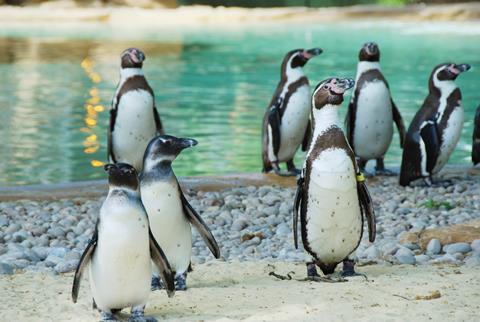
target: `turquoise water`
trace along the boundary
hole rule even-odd
[[[45,26],[1,26],[0,31],[0,135],[3,139],[0,145],[0,186],[73,181],[105,177],[100,166],[106,159],[106,133],[110,101],[118,79],[119,54],[124,48],[135,46],[143,49],[147,56],[144,68],[147,77],[156,94],[157,104],[166,129],[170,134],[196,138],[200,145],[184,152],[174,164],[178,175],[207,175],[237,172],[256,172],[261,170],[260,146],[261,126],[263,114],[278,81],[280,64],[285,52],[294,48],[320,46],[325,52],[307,64],[305,71],[312,85],[330,76],[355,77],[358,48],[366,41],[376,41],[381,48],[383,72],[390,84],[394,99],[408,124],[426,96],[428,78],[433,65],[447,61],[473,64],[473,70],[459,77],[457,82],[463,92],[466,121],[461,140],[449,163],[468,164],[470,158],[472,123],[475,108],[480,102],[480,54],[480,26],[472,23],[410,24],[384,22],[323,25],[259,25],[243,27],[172,29],[115,29],[101,25],[49,27]],[[386,158],[387,164],[399,165],[401,156],[397,132]],[[299,152],[296,164],[301,165],[302,156]],[[347,109],[344,102],[342,113]]]

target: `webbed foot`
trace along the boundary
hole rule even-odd
[[[144,314],[144,310],[145,306],[141,304],[141,306],[132,307],[131,314],[131,315],[128,320],[128,322],[155,322],[159,321],[155,318],[150,316],[145,316]]]
[[[378,176],[395,176],[399,173],[395,173],[397,172],[385,168],[381,169],[378,169],[376,166],[375,171],[375,175]]]
[[[153,276],[151,280],[151,289],[152,291],[165,289],[165,288],[162,281],[159,277],[155,276]]]
[[[101,319],[100,322],[104,321],[115,322],[119,322],[112,312],[102,311],[100,310]]]
[[[341,274],[342,277],[346,277],[361,276],[368,280],[367,276],[365,274],[357,273],[354,268],[355,268],[355,263],[353,260],[347,259],[343,261],[343,268]]]
[[[180,275],[175,278],[175,290],[183,291],[187,290],[186,279],[186,273]]]

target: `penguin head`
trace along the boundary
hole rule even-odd
[[[378,45],[374,42],[369,42],[364,44],[359,53],[359,61],[361,61],[378,62],[380,59],[380,51]]]
[[[312,96],[312,106],[316,109],[320,109],[327,105],[340,105],[343,101],[343,95],[345,91],[353,87],[355,83],[354,79],[348,78],[343,79],[339,78],[330,78],[323,81],[318,84],[315,89]]]
[[[124,68],[141,68],[145,59],[145,54],[140,50],[136,48],[128,48],[123,51],[121,55],[121,67]]]
[[[445,63],[436,66],[433,70],[431,76],[431,80],[434,85],[440,82],[453,81],[462,73],[469,70],[472,67],[468,64],[463,64]]]
[[[172,161],[178,156],[183,149],[191,147],[196,145],[199,143],[196,140],[188,138],[179,138],[174,136],[168,135],[162,135],[154,138],[150,141],[146,149],[144,157],[144,171],[147,171],[155,166],[160,164],[170,166]]]
[[[124,163],[118,163],[114,164],[106,164],[104,168],[108,175],[109,187],[121,187],[128,188],[133,190],[137,190],[139,182],[138,181],[138,175],[136,169],[132,166],[128,164]]]
[[[286,54],[282,63],[282,74],[286,74],[288,77],[288,71],[294,69],[300,68],[304,66],[310,59],[321,54],[324,51],[320,48],[313,48],[308,50],[302,49],[298,49],[292,50]]]

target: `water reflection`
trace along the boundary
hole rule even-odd
[[[34,36],[14,37],[15,31],[0,40],[0,103],[2,115],[0,119],[0,136],[4,139],[0,147],[0,185],[55,182],[101,178],[105,175],[98,168],[106,162],[107,129],[109,121],[108,108],[118,80],[119,54],[125,48],[135,46],[146,52],[145,74],[155,92],[157,105],[167,131],[173,135],[195,137],[199,142],[198,146],[181,154],[174,166],[179,175],[190,175],[261,171],[260,138],[262,117],[279,78],[279,64],[285,52],[293,47],[319,46],[325,49],[325,53],[305,67],[312,85],[330,76],[354,77],[358,47],[366,41],[376,40],[382,48],[382,67],[392,89],[393,96],[408,123],[425,98],[429,71],[438,62],[451,60],[467,62],[480,67],[480,36],[402,34],[396,27],[371,27],[352,30],[347,26],[291,26],[260,29],[174,31],[146,30],[125,36],[118,31],[93,28],[86,33],[68,34],[70,39],[66,41],[62,30],[43,30]],[[457,80],[463,92],[466,121],[461,141],[452,158],[454,163],[469,163],[473,112],[480,100],[478,71],[473,70]],[[401,151],[398,147],[398,133],[386,157],[386,163],[400,163]],[[297,164],[301,163],[302,155],[298,154]],[[115,40],[128,37],[128,41]],[[347,111],[344,105],[340,113]]]

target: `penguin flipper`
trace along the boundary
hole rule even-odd
[[[108,147],[108,157],[110,162],[115,163],[116,163],[116,159],[113,152],[112,131],[113,133],[114,129],[117,113],[117,109],[113,107],[110,111],[110,123],[108,133],[107,143]]]
[[[297,188],[294,201],[293,214],[293,226],[294,244],[296,249],[298,249],[298,218],[299,216],[302,199],[304,192],[304,178],[300,177],[297,182]]]
[[[153,107],[154,118],[156,127],[156,132],[157,130],[158,135],[164,135],[165,133],[164,128],[163,130],[163,125],[160,118],[158,111],[155,105]]]
[[[77,301],[83,271],[87,265],[90,261],[96,247],[98,239],[98,221],[93,234],[93,235],[88,244],[80,259],[75,272],[74,277],[71,294],[73,302],[76,303]]]
[[[402,117],[399,111],[392,98],[391,97],[391,102],[393,118],[398,130],[400,139],[400,147],[403,149],[406,136],[406,131],[404,122]]]
[[[193,208],[186,199],[179,185],[180,194],[183,207],[184,213],[192,225],[194,225],[197,230],[215,258],[220,258],[220,250],[218,245],[213,235],[210,230],[206,224],[200,216]]]
[[[360,204],[360,208],[362,213],[366,217],[369,234],[369,241],[374,243],[376,236],[376,219],[372,200],[364,179],[363,174],[357,174],[357,190]]]
[[[436,122],[432,121],[427,121],[420,127],[420,140],[422,140],[424,144],[427,159],[426,166],[426,171],[430,173],[433,169],[437,161],[439,154],[441,145],[440,141],[440,137],[438,132],[438,128]]]
[[[346,136],[349,144],[353,150],[353,135],[355,123],[356,111],[356,97],[359,95],[356,93],[357,89],[355,89],[355,93],[350,102],[348,108],[344,123],[345,125]]]
[[[312,133],[311,120],[309,119],[306,131],[305,132],[304,137],[302,143],[302,151],[307,151],[307,148],[308,150],[311,139]]]
[[[165,288],[169,297],[171,297],[174,295],[175,291],[174,275],[170,265],[163,251],[155,239],[149,227],[149,239],[151,259],[158,268],[160,276],[164,282]]]
[[[283,101],[282,98],[279,98],[275,105],[271,106],[268,112],[268,125],[270,128],[272,133],[271,134],[272,137],[270,138],[272,141],[274,155],[277,156],[280,148],[281,142],[280,128],[281,124],[281,118],[280,114],[281,106]]]

